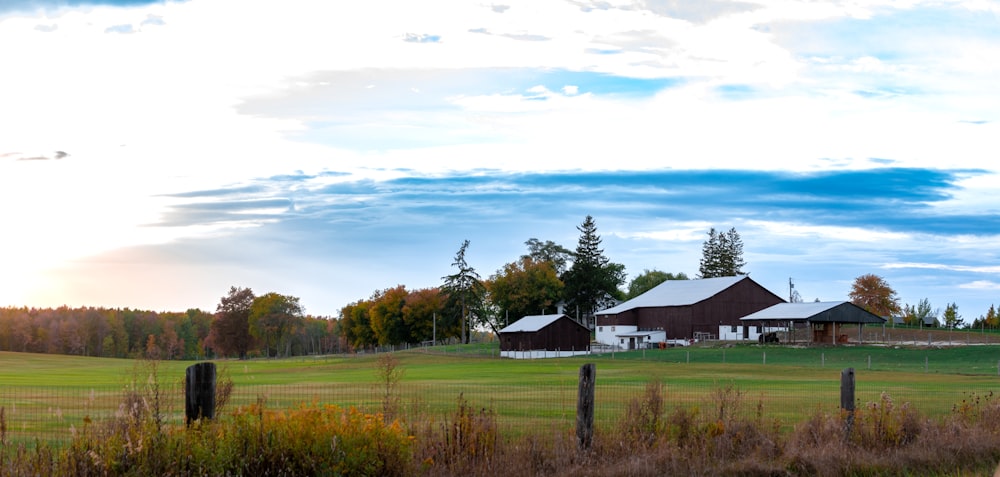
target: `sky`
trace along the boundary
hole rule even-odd
[[[751,279],[787,298],[790,278],[803,300],[846,300],[855,277],[871,273],[884,277],[905,305],[926,299],[938,310],[953,302],[968,323],[1000,300],[1000,1],[842,0],[568,0],[455,1],[185,0],[4,0],[0,11],[0,306],[137,308],[160,311],[213,310],[232,285],[296,296],[313,316],[336,316],[343,306],[399,284],[413,290],[440,285],[464,239],[471,241],[465,258],[485,279],[526,252],[530,237],[575,248],[584,217],[593,215],[606,257],[625,266],[630,279],[648,269],[696,276],[708,229],[738,230]]]

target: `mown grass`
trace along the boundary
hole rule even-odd
[[[974,346],[936,349],[857,346],[798,348],[752,345],[674,348],[559,359],[531,360],[496,359],[496,344],[473,344],[396,352],[402,372],[397,392],[406,413],[439,415],[449,410],[460,393],[473,405],[493,408],[510,433],[524,433],[545,425],[563,426],[573,421],[579,367],[589,361],[597,364],[597,424],[612,427],[628,401],[641,393],[647,381],[661,380],[669,405],[701,406],[716,388],[735,386],[788,429],[814,411],[838,409],[841,369],[855,367],[859,402],[877,401],[883,391],[931,416],[944,416],[970,393],[1000,391],[993,363],[1000,357],[1000,346]],[[135,362],[128,360],[0,352],[0,406],[6,406],[14,438],[25,439],[41,433],[62,440],[86,418],[106,417],[117,411],[116,398],[134,372]],[[306,401],[376,409],[381,404],[375,354],[274,360],[216,361],[235,386],[233,405],[248,405],[264,397],[272,407],[290,407]],[[178,397],[187,362],[167,361],[158,363],[161,380]],[[183,418],[179,396],[167,416],[176,423]]]

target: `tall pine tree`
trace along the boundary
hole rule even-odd
[[[465,253],[471,241],[465,240],[457,253],[452,266],[458,269],[456,273],[443,277],[444,283],[442,288],[448,295],[449,308],[455,308],[457,304],[461,328],[461,341],[468,344],[471,333],[471,325],[469,321],[469,311],[481,310],[483,297],[485,293],[485,287],[475,269],[468,264],[465,258]]]
[[[580,235],[572,266],[563,274],[564,290],[564,297],[567,304],[567,311],[570,315],[577,311],[586,324],[594,312],[611,305],[613,300],[621,300],[624,295],[619,287],[626,281],[625,266],[610,261],[604,254],[600,247],[602,239],[597,233],[597,228],[592,216],[588,215],[578,229]]]
[[[699,265],[699,278],[709,278],[746,275],[742,268],[746,265],[743,256],[743,242],[736,230],[732,228],[727,232],[718,232],[712,227],[708,233],[709,237],[703,244],[703,255]]]

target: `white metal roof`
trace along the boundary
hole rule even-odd
[[[695,304],[713,296],[732,286],[742,280],[750,278],[746,276],[736,276],[734,277],[726,277],[686,280],[668,280],[655,287],[639,296],[615,306],[596,313],[598,315],[613,315],[637,308],[675,306],[682,306]]]
[[[511,332],[536,332],[552,323],[565,315],[563,314],[551,314],[549,315],[532,315],[526,316],[504,328],[499,331],[500,333]]]
[[[833,302],[822,302],[780,303],[741,318],[741,320],[753,321],[756,320],[797,320],[806,319],[836,307],[847,302],[843,301],[837,301]]]

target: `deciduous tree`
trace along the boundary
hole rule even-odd
[[[676,274],[668,272],[659,271],[660,270],[644,270],[643,273],[633,278],[629,284],[628,291],[625,297],[627,299],[634,298],[650,290],[663,282],[670,280],[688,280],[687,275],[682,272]]]
[[[249,321],[250,312],[255,296],[250,288],[238,288],[233,285],[227,295],[221,298],[216,313],[216,317],[211,326],[210,334],[213,347],[220,355],[237,356],[241,359],[245,359],[251,347],[252,338],[250,334]]]
[[[537,315],[556,312],[555,306],[562,296],[564,285],[559,278],[551,261],[537,261],[529,256],[522,256],[520,260],[507,264],[490,277],[486,284],[491,302],[497,310],[498,316],[486,324],[496,333],[506,325],[508,316],[511,322],[527,315]]]
[[[303,314],[303,310],[298,297],[270,292],[253,300],[248,318],[251,335],[264,345],[264,356],[270,356],[270,348],[275,348],[275,356],[279,356],[283,347],[286,356],[290,354],[291,338]]]
[[[963,326],[964,320],[958,312],[957,313],[958,307],[956,303],[951,303],[945,306],[945,310],[942,316],[944,321],[944,326],[951,328],[959,328]]]
[[[549,262],[556,272],[557,276],[561,276],[566,271],[567,263],[573,258],[573,252],[560,245],[548,240],[543,242],[536,238],[530,238],[525,243],[528,249],[528,254],[521,257],[524,258],[530,258],[536,262]]]
[[[883,317],[892,316],[900,312],[899,300],[895,291],[882,277],[872,274],[866,274],[856,278],[849,294],[850,301],[872,313]]]

